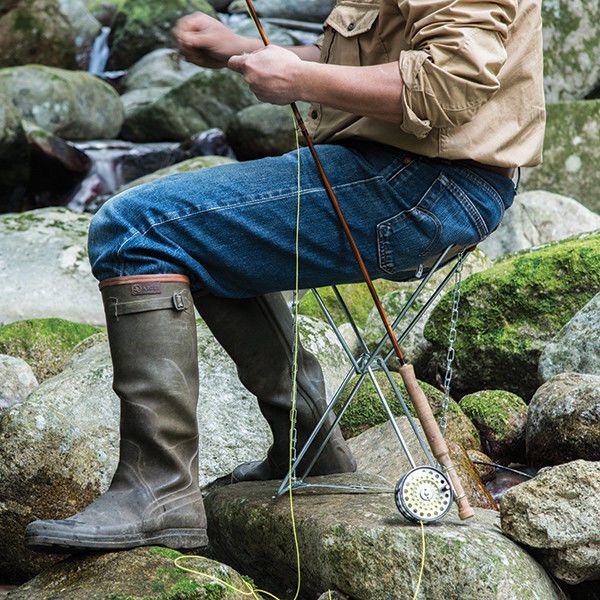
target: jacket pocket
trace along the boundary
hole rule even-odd
[[[338,33],[347,38],[355,37],[364,33],[372,28],[379,14],[379,7],[373,4],[352,2],[343,0],[336,5],[324,23],[330,26]]]
[[[377,227],[377,244],[379,267],[387,275],[398,275],[415,268],[427,258],[438,256],[449,246],[455,245],[466,246],[475,245],[489,235],[489,229],[477,207],[462,188],[443,173],[440,173],[415,206],[405,210],[379,223]]]

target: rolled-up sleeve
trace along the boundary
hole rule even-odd
[[[507,57],[505,46],[510,25],[514,21],[517,9],[517,0],[476,1],[472,0],[397,0],[406,22],[406,37],[410,42],[410,48],[400,52],[399,69],[404,83],[402,93],[403,118],[401,130],[423,139],[435,128],[457,127],[472,120],[479,108],[497,92],[500,86],[498,75]]]

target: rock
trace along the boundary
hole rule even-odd
[[[278,156],[296,148],[296,137],[293,116],[289,106],[278,106],[267,104],[260,104],[246,108],[236,114],[227,128],[227,136],[237,157],[241,160],[249,160],[261,158],[268,156]],[[309,104],[301,103],[299,107],[303,113],[308,110]]]
[[[37,378],[41,382],[61,372],[72,350],[82,341],[99,332],[99,328],[89,325],[74,323],[61,319],[34,319],[36,320],[19,321],[0,327],[0,353],[7,354],[17,357],[27,362],[31,367]]]
[[[62,598],[72,600],[143,598],[149,600],[193,599],[202,600],[237,600],[243,596],[228,588],[224,584],[247,593],[253,589],[247,579],[242,577],[230,567],[202,557],[187,558],[179,564],[207,576],[196,575],[180,569],[173,562],[184,555],[171,549],[160,547],[141,547],[132,550],[109,553],[90,554],[67,559],[50,568],[8,595],[6,600],[46,600],[50,598]]]
[[[64,209],[49,208],[18,214],[0,215],[0,283],[2,290],[0,297],[0,325],[20,320],[51,317],[63,318],[77,323],[104,324],[104,313],[96,282],[91,273],[87,255],[87,233],[91,216],[83,214],[77,214]]]
[[[558,374],[567,372],[586,373],[600,376],[600,292],[587,304],[566,324],[553,341],[546,345],[540,358],[539,367],[539,375],[541,380],[545,382]]]
[[[89,54],[93,41],[100,31],[100,24],[89,12],[83,0],[12,0],[7,6],[0,10],[0,67],[30,64],[34,63],[66,68],[86,68]]]
[[[174,88],[157,87],[130,91],[122,97],[127,115],[120,135],[125,139],[137,142],[172,141],[181,141],[197,133],[215,127],[225,130],[236,112],[255,103],[256,99],[239,75],[228,70],[202,70]]]
[[[171,47],[173,42],[171,32],[178,19],[186,15],[197,11],[216,16],[216,12],[206,0],[167,0],[149,3],[144,0],[111,0],[117,8],[117,12],[112,24],[111,43],[111,53],[108,64],[110,70],[126,69],[145,55],[158,48]]]
[[[118,134],[124,117],[123,108],[118,94],[106,83],[87,73],[70,71],[37,65],[0,69],[0,93],[8,96],[21,115],[49,132],[69,140],[77,140],[95,138],[113,138]]]
[[[255,0],[254,4],[257,11],[260,16],[265,17],[291,19],[304,21],[323,22],[329,15],[335,4],[335,0],[304,0],[299,3],[290,3],[283,0]],[[229,6],[229,13],[246,13],[244,0],[234,0]]]
[[[489,257],[494,259],[506,254],[565,239],[580,233],[588,232],[600,229],[600,216],[592,212],[573,199],[549,192],[539,190],[519,194],[510,210],[507,211],[504,219],[498,230],[480,244],[479,248]]]
[[[600,461],[600,376],[565,373],[553,377],[538,390],[532,400],[529,408],[526,439],[528,464],[539,466],[555,465],[578,459],[582,459]]]
[[[387,484],[393,487],[404,474],[410,471],[412,467],[402,448],[391,423],[388,422],[368,429],[359,435],[348,440],[348,444],[357,462],[359,473],[377,476],[382,478],[381,486]],[[450,443],[450,453],[470,503],[477,507],[497,510],[498,506],[483,484],[475,467],[461,446]],[[430,461],[419,443],[407,417],[397,417],[396,422],[416,466],[429,465]],[[425,444],[428,444],[418,420],[415,424]]]
[[[597,292],[600,286],[600,233],[560,242],[500,260],[488,270],[472,275],[463,282],[456,350],[457,359],[452,388],[455,395],[459,396],[485,389],[501,389],[510,391],[529,401],[539,386],[538,363],[545,344],[552,340],[556,334]],[[448,331],[448,319],[451,309],[451,295],[447,293],[435,309],[426,325],[424,335],[433,344],[428,377],[436,381],[436,374],[445,372]]]
[[[334,592],[328,591],[321,595],[318,600],[350,600],[347,596],[338,592],[332,591]]]
[[[596,213],[600,213],[600,196],[598,192],[600,185],[600,175],[595,168],[600,160],[600,99],[582,101],[564,102],[547,105],[547,120],[543,153],[544,159],[542,165],[536,168],[523,170],[522,190],[544,190],[565,196],[576,198],[583,205]]]
[[[420,569],[422,545],[420,527],[404,520],[397,511],[392,494],[343,494],[317,493],[296,494],[294,504],[300,551],[302,558],[302,579],[307,597],[320,594],[324,589],[335,589],[357,600],[413,598]],[[551,580],[540,566],[518,546],[502,535],[496,526],[496,513],[476,508],[476,519],[459,523],[454,509],[441,523],[426,528],[427,555],[420,597],[430,600],[453,598],[476,598],[480,600],[524,598],[551,600],[562,598]],[[274,482],[253,482],[224,487],[209,494],[206,501],[212,545],[219,560],[235,560],[239,568],[254,578],[275,575],[290,586],[296,582],[295,559],[287,498],[273,499]],[[316,477],[313,482],[364,483],[364,477],[359,475]]]
[[[107,489],[118,461],[118,444],[119,400],[112,390],[112,367],[107,340],[101,334],[88,339],[79,346],[64,371],[40,385],[24,402],[0,413],[0,539],[0,570],[9,580],[18,582],[37,573],[57,559],[27,550],[24,545],[24,529],[33,519],[64,518],[78,512]],[[254,398],[239,382],[236,367],[203,323],[199,321],[198,334],[200,396],[198,408],[200,481],[203,486],[231,472],[239,463],[263,458],[272,440],[269,429]],[[311,335],[303,335],[303,341],[325,366],[325,374],[331,376],[333,359],[342,349],[329,343],[316,328]],[[336,382],[327,381],[328,388],[334,388]],[[318,335],[318,346],[313,345],[313,337]],[[311,331],[306,322],[302,329]]]
[[[578,461],[542,470],[535,478],[512,489],[503,497],[501,504],[501,523],[503,531],[518,542],[529,547],[534,554],[555,577],[572,584],[600,579],[600,542],[596,525],[600,520],[600,462]]]
[[[22,125],[21,116],[6,96],[0,93],[0,213],[12,210],[10,202],[15,188],[28,182],[30,174],[30,151]]]
[[[345,437],[351,438],[374,426],[388,421],[387,415],[371,380],[367,378],[345,412],[340,424]],[[448,415],[448,428],[446,434],[447,439],[455,442],[468,449],[472,448],[480,449],[480,443],[477,431],[455,401],[451,399],[449,404]],[[376,371],[376,378],[381,390],[395,416],[404,416],[401,404],[396,398],[388,379],[382,371]],[[430,403],[436,418],[439,418],[443,400],[443,393],[427,383],[420,382],[422,388]],[[410,401],[407,397],[404,385],[401,376],[393,371],[392,378],[401,392],[410,411],[414,415],[414,410]],[[337,407],[339,411],[352,390],[357,378],[351,380],[341,397]]]
[[[130,68],[121,83],[124,92],[154,88],[172,88],[182,83],[203,69],[187,61],[183,57],[178,51],[170,48],[160,48],[144,56]]]
[[[512,462],[522,462],[525,454],[525,441],[527,417],[527,406],[521,398],[509,392],[498,390],[487,390],[468,395],[462,398],[460,402],[460,407],[468,418],[472,421],[479,433],[483,451],[497,462],[508,465]]]
[[[0,411],[9,408],[14,405],[24,401],[31,392],[38,386],[38,382],[30,366],[22,359],[0,354]]]
[[[208,0],[208,3],[216,10],[220,12],[226,12],[226,11],[228,7],[231,2],[231,0]]]
[[[156,171],[151,174],[135,180],[120,188],[117,193],[119,193],[126,190],[155,180],[166,176],[197,170],[235,163],[235,160],[219,156],[199,156]]]
[[[415,325],[411,331],[402,341],[401,346],[413,365],[418,375],[425,371],[425,367],[432,347],[423,334],[425,325],[434,308],[439,302],[442,296],[440,295]],[[397,316],[419,285],[419,281],[397,283],[395,289],[382,297],[382,301],[387,313],[393,318]],[[402,326],[406,327],[424,306],[434,292],[451,270],[453,264],[440,269],[426,285],[423,292],[408,311],[397,332],[402,331]],[[385,332],[380,316],[376,308],[371,308],[365,327],[365,338],[368,345],[373,348],[380,340]],[[463,278],[486,269],[491,266],[491,261],[479,250],[474,250],[466,260],[463,267]],[[388,365],[395,369],[400,366],[395,356],[388,361]],[[445,290],[451,292],[454,284],[453,278]],[[386,346],[386,353],[393,349],[389,342]]]
[[[267,22],[263,22],[263,27],[271,44],[283,46],[291,46],[295,45],[296,41],[288,31],[282,28]],[[242,20],[238,19],[231,23],[231,29],[239,35],[247,37],[257,38],[261,38],[252,19],[247,18]]]
[[[543,32],[544,42],[544,69],[545,93],[547,101],[553,102],[564,100],[583,98],[595,88],[600,80],[600,6],[595,2],[582,2],[578,0],[555,0],[542,3]]]
[[[474,449],[470,449],[466,451],[470,460],[474,465],[483,483],[487,483],[495,479],[496,473],[494,466],[489,466],[491,459],[484,453]],[[489,463],[487,465],[481,463]]]

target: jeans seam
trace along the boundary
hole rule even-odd
[[[503,198],[496,189],[483,178],[471,169],[464,167],[464,175],[469,179],[475,183],[478,183],[488,190],[490,194],[494,199],[501,211],[501,222],[502,220],[506,209]]]
[[[475,206],[464,190],[453,181],[447,177],[445,177],[447,186],[460,203],[467,211],[473,219],[477,228],[478,232],[480,238],[484,238],[489,234],[489,230],[485,221],[479,211]]]
[[[121,257],[122,250],[127,244],[138,236],[143,237],[153,229],[159,226],[207,213],[233,209],[238,209],[246,207],[258,205],[274,201],[297,197],[298,193],[296,191],[271,197],[261,197],[255,200],[222,206],[204,209],[153,223],[143,232],[137,231],[123,242],[117,250],[117,256]],[[334,186],[334,190],[338,190],[382,179],[381,175],[377,175],[366,179]],[[301,196],[323,190],[322,186],[305,190],[301,190]],[[124,261],[121,261],[121,274],[123,271]]]

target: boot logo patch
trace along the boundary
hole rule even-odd
[[[161,282],[151,282],[149,283],[139,283],[131,284],[131,296],[156,295],[161,294]]]

